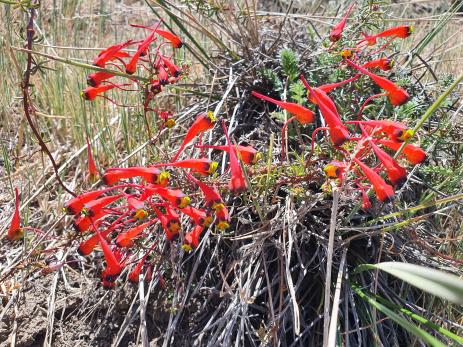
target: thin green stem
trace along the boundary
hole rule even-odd
[[[89,64],[84,63],[75,61],[68,59],[39,52],[17,47],[12,47],[14,50],[27,53],[45,57],[52,60],[60,62],[66,64],[82,68],[96,71],[110,73],[114,75],[144,82],[148,82],[151,81],[147,78],[135,75],[131,75],[120,71],[107,69],[96,66]]]

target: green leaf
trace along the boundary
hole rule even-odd
[[[425,267],[412,264],[397,262],[385,262],[377,264],[365,264],[358,266],[354,273],[358,273],[370,269],[378,269],[386,272],[422,290],[452,302],[462,305],[463,303],[463,280],[456,276],[445,272]]]
[[[397,305],[377,295],[374,295],[374,298],[383,304],[392,309],[398,310],[402,313],[424,325],[440,333],[453,340],[463,346],[463,338],[440,326],[421,316],[416,313],[409,310],[403,307]]]
[[[292,50],[286,49],[282,49],[279,54],[280,54],[280,63],[283,70],[283,72],[291,81],[295,80],[298,76],[299,70],[298,63],[298,59],[296,55]]]
[[[410,322],[393,311],[380,303],[362,291],[359,285],[355,283],[350,285],[358,296],[394,321],[408,331],[421,339],[425,342],[432,346],[437,347],[445,347],[446,345],[442,343],[421,328]]]
[[[304,104],[305,103],[307,99],[306,94],[307,93],[306,89],[303,84],[300,80],[297,81],[291,84],[289,88],[291,93],[291,98],[296,101],[296,103],[300,104]]]

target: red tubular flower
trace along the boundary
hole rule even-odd
[[[145,263],[147,258],[153,249],[151,248],[138,262],[131,272],[129,273],[128,278],[129,281],[135,284],[137,284],[139,281],[140,274],[143,267]],[[151,280],[145,277],[145,278],[146,282],[147,281]]]
[[[165,68],[161,64],[158,69],[158,75],[159,82],[161,85],[162,86],[169,84],[169,76]]]
[[[246,191],[248,187],[246,180],[244,176],[243,170],[239,162],[236,154],[236,150],[234,150],[224,121],[222,121],[222,125],[227,141],[229,148],[228,152],[230,159],[230,164],[231,178],[228,185],[229,188],[232,193],[238,193]]]
[[[262,154],[249,145],[238,145],[233,147],[233,148],[243,162],[248,165],[256,164],[262,156]],[[229,151],[229,146],[225,145],[224,146],[204,145],[198,145],[197,148],[204,149],[212,149],[219,150],[227,152]]]
[[[107,290],[112,289],[116,287],[116,283],[113,281],[109,281],[104,279],[103,278],[102,283],[103,288]]]
[[[178,220],[179,220],[180,216],[179,215],[176,211],[170,204],[166,204],[165,207],[165,209],[166,213],[165,213],[168,218],[172,218]]]
[[[180,210],[183,213],[190,217],[196,225],[198,225],[202,227],[207,227],[211,224],[212,220],[212,218],[205,210],[199,209],[196,208],[191,206],[187,206],[187,207]]]
[[[371,209],[372,205],[367,193],[366,193],[365,189],[361,188],[362,202],[361,208],[365,210]]]
[[[222,210],[225,206],[223,201],[218,191],[215,189],[200,181],[194,177],[192,175],[188,174],[188,178],[198,185],[204,196],[205,203],[208,208],[211,208],[217,211],[218,211]]]
[[[361,44],[362,42],[366,42],[368,46],[371,46],[376,44],[377,40],[377,38],[383,38],[390,37],[391,39],[392,40],[396,38],[402,38],[402,39],[406,38],[412,34],[414,30],[414,26],[400,26],[396,27],[390,28],[378,34],[372,35],[368,35],[364,33],[361,33],[364,35],[364,39],[360,40],[358,44]]]
[[[167,58],[162,55],[160,55],[160,58],[164,66],[166,67],[170,74],[171,75],[176,78],[180,76],[181,72],[181,69],[176,65],[175,65],[171,59]]]
[[[157,167],[174,166],[174,167],[191,169],[192,171],[205,176],[213,174],[217,170],[218,163],[210,160],[206,158],[201,158],[199,159],[189,159],[175,162],[167,163],[162,163],[154,165]]]
[[[82,233],[86,231],[87,231],[91,226],[93,230],[93,226],[99,224],[96,222],[113,212],[111,210],[107,210],[103,209],[99,211],[95,214],[95,215],[91,217],[83,215],[78,218],[73,222],[73,226],[77,232],[78,232]]]
[[[157,95],[162,92],[163,88],[160,83],[159,80],[152,80],[151,82],[150,80],[151,86],[150,91],[153,95],[153,97]]]
[[[155,26],[150,27],[139,25],[130,24],[133,27],[141,28],[149,30],[154,30],[157,34],[170,42],[174,48],[180,48],[184,45],[183,44],[179,37],[170,32],[160,29],[157,28],[158,24],[153,25]]]
[[[171,128],[175,126],[176,122],[173,116],[172,112],[164,111],[158,113],[159,117],[163,120],[164,124],[167,128]]]
[[[111,84],[109,85],[101,85],[97,87],[88,87],[81,91],[81,97],[87,100],[91,101],[95,99],[100,94],[112,89],[117,88],[123,87],[128,85],[130,84]]]
[[[92,180],[98,177],[99,173],[96,167],[93,156],[90,144],[87,136],[86,141],[87,145],[88,165],[88,170],[90,179]]]
[[[146,188],[146,193],[150,195],[156,194],[173,205],[177,208],[181,209],[187,207],[191,202],[190,198],[186,195],[179,189],[170,189],[163,187],[156,187],[152,187]]]
[[[314,118],[314,114],[313,111],[295,103],[279,101],[254,91],[253,90],[252,95],[262,100],[270,102],[276,105],[290,113],[293,114],[293,117],[289,118],[284,124],[282,128],[282,158],[284,161],[285,155],[285,135],[288,124],[294,120],[298,120],[302,124],[307,124],[313,122]]]
[[[19,193],[18,188],[15,188],[15,208],[14,212],[7,235],[8,239],[12,241],[18,240],[24,236],[24,232],[21,228],[20,222],[19,203]]]
[[[404,148],[403,148],[402,152],[405,156],[409,162],[415,165],[420,164],[425,161],[427,156],[425,151],[419,147],[415,145],[409,144],[405,144]],[[383,139],[379,139],[378,142],[384,146],[396,151],[402,146],[402,143],[391,140]]]
[[[362,65],[363,68],[367,68],[371,69],[378,68],[384,71],[386,71],[391,70],[394,65],[394,60],[387,58],[381,58],[366,63]]]
[[[199,114],[187,132],[181,145],[179,149],[175,155],[172,159],[172,162],[176,162],[178,157],[181,153],[187,144],[191,142],[195,137],[204,132],[210,129],[212,129],[216,121],[216,119],[213,112],[209,111],[208,113]]]
[[[184,45],[183,44],[180,38],[177,36],[167,31],[161,29],[157,29],[156,32],[158,35],[171,42],[172,46],[175,48],[180,48]]]
[[[163,185],[167,185],[170,176],[168,172],[162,171],[155,167],[151,166],[152,167],[140,167],[118,168],[113,168],[107,169],[105,173],[102,178],[103,182],[107,185],[112,185],[116,184],[119,180],[137,177],[142,177],[145,181],[149,183]]]
[[[326,93],[328,93],[335,89],[339,87],[347,84],[356,80],[360,77],[360,74],[358,74],[354,76],[345,80],[333,83],[330,83],[319,86],[315,88],[312,89],[316,90],[320,90]],[[309,100],[314,103],[316,103],[312,100]]]
[[[115,76],[114,74],[105,72],[95,72],[97,73],[90,74],[87,78],[87,84],[92,87],[98,87],[102,82],[111,78]]]
[[[367,46],[374,46],[377,42],[377,36],[375,35],[368,35],[362,32],[362,34],[364,37],[365,38],[360,41],[359,41],[357,45],[359,45],[364,42],[366,42]]]
[[[387,37],[402,38],[402,39],[406,38],[412,34],[414,30],[414,26],[404,25],[403,26],[399,26],[387,29],[380,33],[375,35],[376,37],[380,37],[384,38]]]
[[[77,250],[80,255],[82,256],[86,256],[90,254],[94,249],[97,245],[99,241],[99,239],[98,235],[94,234],[89,238],[85,241],[80,244]],[[119,222],[127,215],[125,214],[122,215],[117,218],[108,228],[101,232],[101,235],[106,239],[110,233],[120,226]]]
[[[81,256],[86,256],[90,254],[94,249],[98,243],[98,235],[95,234],[85,241],[79,244],[77,251]],[[104,231],[103,233],[105,234],[104,236],[106,239],[107,235]]]
[[[138,284],[141,271],[146,259],[146,255],[143,257],[142,257],[130,273],[129,272],[128,279],[129,281],[134,284]]]
[[[333,100],[327,95],[327,93],[319,88],[312,88],[313,92],[308,91],[307,93],[307,97],[309,101],[315,105],[318,105],[317,100],[314,95],[316,94],[318,98],[324,105],[326,107],[331,110],[331,114],[332,113],[340,120],[341,120],[340,116],[335,105]],[[308,84],[306,84],[307,88]]]
[[[315,100],[320,109],[321,113],[329,127],[330,131],[330,136],[333,143],[337,146],[341,146],[342,144],[350,139],[350,134],[346,126],[342,122],[338,113],[333,111],[333,106],[336,111],[334,103],[328,96],[327,94],[323,94],[323,100],[320,96],[320,93],[317,93],[308,83],[302,75],[301,79],[304,84],[309,90],[310,94]],[[325,101],[329,99],[332,101],[329,104],[327,101]]]
[[[385,182],[383,178],[379,175],[372,169],[355,157],[353,160],[356,162],[372,185],[376,195],[379,201],[386,202],[391,201],[395,194],[393,188]]]
[[[85,193],[73,198],[65,203],[64,205],[64,209],[67,214],[70,214],[75,215],[81,212],[81,211],[85,204],[97,198],[103,194],[104,193],[108,191],[107,189],[103,189],[103,190],[92,191]]]
[[[134,43],[132,40],[127,41],[127,42],[111,46],[100,52],[98,56],[94,59],[93,64],[100,67],[104,67],[106,63],[107,62],[116,58],[120,57],[124,57],[128,55],[128,54],[124,52],[119,52],[123,49],[128,46],[129,46]]]
[[[130,197],[126,199],[130,209],[134,211],[133,216],[134,220],[140,220],[146,218],[148,215],[145,204],[143,201],[134,197]]]
[[[220,230],[221,231],[223,231],[229,228],[230,226],[230,218],[227,207],[222,209],[216,212],[216,228]]]
[[[144,54],[148,51],[149,47],[155,38],[155,33],[156,32],[152,31],[139,46],[136,52],[132,57],[128,64],[126,64],[126,73],[131,74],[135,73],[138,61],[141,55]]]
[[[397,186],[401,186],[406,180],[407,173],[405,169],[402,167],[392,158],[384,151],[380,148],[372,141],[370,141],[370,144],[377,157],[378,157],[385,169],[387,173],[388,178],[391,183]]]
[[[114,196],[108,196],[90,201],[83,206],[82,211],[83,214],[89,216],[89,217],[93,217],[98,213],[105,207],[121,198],[121,195],[116,195]]]
[[[122,271],[122,267],[115,255],[111,250],[107,242],[100,232],[97,233],[104,257],[106,261],[106,268],[103,272],[102,276],[104,280],[112,282]]]
[[[314,112],[298,104],[290,102],[285,102],[274,99],[259,93],[253,90],[252,95],[262,100],[270,102],[280,107],[290,113],[294,115],[297,120],[302,124],[306,124],[314,122]]]
[[[386,133],[388,137],[395,141],[401,141],[401,142],[405,141],[414,135],[414,131],[402,123],[385,120],[368,120],[366,121],[350,121],[346,123],[351,124],[360,124],[371,129],[372,130],[376,128],[381,132]]]
[[[156,219],[149,221],[129,229],[123,233],[118,235],[115,241],[116,244],[120,247],[129,247],[133,246],[133,239],[139,235],[141,233],[148,227],[157,221]]]
[[[350,65],[364,74],[370,77],[381,89],[385,90],[388,98],[392,105],[399,106],[405,103],[409,100],[409,94],[403,89],[399,87],[388,79],[384,78],[372,73],[366,69],[362,67],[357,65],[348,59],[344,60]]]
[[[160,210],[155,207],[153,207],[153,209],[158,217],[159,220],[166,236],[167,240],[172,241],[177,237],[181,228],[179,218],[172,214],[163,214]]]
[[[199,239],[202,232],[203,232],[204,228],[198,225],[194,227],[192,231],[191,231],[186,234],[184,239],[185,243],[182,247],[186,250],[189,251],[198,247],[199,243]]]
[[[349,7],[340,22],[334,26],[330,34],[329,38],[331,42],[336,42],[341,39],[342,33],[346,24],[348,18],[352,10],[355,3],[353,2]]]

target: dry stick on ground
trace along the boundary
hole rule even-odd
[[[142,344],[143,347],[147,347],[149,346],[147,330],[146,319],[146,306],[144,288],[144,283],[145,279],[143,274],[140,274],[139,283],[139,287],[140,309],[140,332]]]
[[[340,296],[342,284],[342,280],[344,276],[344,269],[348,247],[345,247],[343,251],[338,273],[335,290],[335,293],[333,301],[332,311],[329,330],[327,345],[329,347],[336,347],[336,332],[339,309]]]
[[[291,258],[293,243],[293,238],[292,233],[296,231],[296,226],[297,216],[293,215],[296,213],[291,209],[292,199],[288,195],[286,206],[286,217],[288,225],[287,227],[288,233],[288,249],[284,248],[286,261],[285,264],[286,276],[286,280],[288,288],[293,309],[294,331],[297,337],[300,335],[300,315],[299,308],[293,282],[292,280],[290,268]]]
[[[328,341],[328,337],[330,321],[330,307],[331,285],[332,264],[333,260],[334,242],[334,236],[336,229],[337,216],[340,193],[339,189],[336,186],[333,190],[333,201],[330,225],[328,245],[327,255],[326,276],[325,286],[324,311],[324,324],[323,345],[326,346]]]

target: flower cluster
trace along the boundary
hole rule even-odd
[[[138,282],[142,273],[149,280],[159,258],[155,256],[162,239],[177,245],[177,239],[186,251],[197,247],[205,230],[214,225],[220,232],[230,227],[230,216],[222,194],[229,192],[235,194],[247,191],[248,183],[242,164],[251,165],[259,161],[260,155],[251,145],[232,143],[225,122],[220,122],[227,142],[221,145],[202,144],[203,133],[214,128],[217,122],[215,113],[205,112],[197,115],[188,129],[180,146],[169,162],[155,163],[145,166],[108,168],[100,178],[105,187],[83,193],[65,203],[65,212],[73,217],[73,223],[79,243],[78,252],[83,256],[89,256],[97,247],[102,250],[106,265],[101,274],[104,288],[114,287],[118,277],[126,268],[130,282]],[[314,148],[316,133],[326,131],[334,148],[340,153],[342,160],[333,161],[324,167],[326,175],[343,183],[349,172],[355,173],[354,181],[364,208],[371,207],[368,190],[373,189],[378,200],[385,202],[391,200],[395,194],[394,189],[404,183],[408,171],[394,158],[402,155],[412,164],[418,164],[426,160],[426,154],[420,147],[407,143],[415,133],[403,123],[381,119],[366,119],[363,112],[367,104],[376,98],[385,96],[394,107],[408,102],[408,92],[389,79],[372,72],[374,70],[390,71],[394,62],[388,58],[369,59],[372,55],[380,53],[395,39],[408,37],[413,31],[412,27],[400,26],[358,39],[354,47],[343,44],[343,32],[352,6],[343,19],[332,31],[329,38],[332,43],[329,49],[342,57],[342,64],[353,69],[352,77],[336,83],[313,86],[301,75],[301,81],[306,88],[308,102],[318,108],[326,126],[315,129],[312,135],[312,153]],[[172,59],[161,52],[163,45],[169,44],[176,49],[182,46],[180,38],[159,28],[159,24],[150,27],[135,26],[149,32],[141,42],[132,40],[106,48],[94,60],[94,65],[104,69],[88,76],[88,86],[81,94],[86,100],[93,100],[112,88],[122,89],[130,84],[139,84],[144,95],[143,106],[145,111],[155,111],[163,122],[162,127],[174,127],[173,113],[150,108],[153,98],[168,84],[176,83],[184,70],[173,63]],[[357,119],[344,120],[339,113],[336,104],[329,94],[333,90],[354,82],[362,78],[368,78],[384,92],[367,98],[359,108]],[[276,100],[253,90],[253,96],[274,104],[293,115],[282,127],[283,148],[286,129],[289,122],[297,121],[302,124],[313,123],[316,112],[296,103]],[[214,178],[218,163],[204,157],[204,150],[226,151],[229,158],[229,170],[224,171],[228,181],[227,188],[220,185],[224,177]],[[22,238],[24,230],[31,229],[20,225],[18,192],[16,190],[16,209],[7,235],[13,241]],[[97,178],[99,174],[91,152],[90,142],[87,142],[90,177]],[[199,138],[193,152],[199,155],[180,159],[186,147]],[[110,79],[123,75],[131,83],[113,84]],[[388,39],[376,52],[368,52],[382,39]],[[138,70],[148,73],[148,77],[131,76]],[[131,54],[127,48],[138,44],[136,51]],[[388,184],[381,174],[387,175]],[[118,70],[106,70],[111,66]],[[395,157],[387,152],[395,152]]]
[[[91,101],[98,97],[102,97],[112,102],[104,93],[115,88],[126,90],[125,87],[135,84],[139,85],[141,90],[145,91],[145,105],[149,104],[152,99],[163,90],[164,86],[177,83],[186,71],[186,67],[181,67],[175,64],[172,57],[163,52],[163,47],[169,45],[174,49],[182,48],[183,44],[179,37],[167,31],[160,29],[158,23],[151,27],[132,25],[134,27],[146,30],[150,33],[141,41],[130,40],[108,47],[100,52],[93,60],[94,65],[105,70],[90,74],[87,78],[88,87],[81,92],[81,96],[85,99]],[[156,112],[164,122],[167,127],[171,127],[176,124],[169,112],[144,108]],[[110,80],[122,74],[131,83],[116,84]],[[141,79],[129,77],[137,72],[148,76]],[[128,48],[137,45],[137,49],[132,54],[128,52]]]
[[[152,276],[153,263],[149,259],[161,237],[173,243],[180,238],[183,242],[182,248],[189,250],[197,247],[204,230],[213,224],[220,232],[230,227],[229,213],[220,193],[213,185],[200,179],[214,174],[218,164],[206,158],[192,158],[177,160],[185,147],[197,137],[206,131],[212,129],[216,122],[213,112],[208,112],[197,116],[188,130],[180,147],[170,163],[154,163],[148,167],[107,168],[101,178],[102,182],[109,187],[84,193],[68,201],[65,205],[66,212],[74,217],[73,226],[82,239],[78,248],[79,255],[86,256],[92,253],[98,244],[101,248],[107,265],[102,274],[103,287],[108,288],[114,287],[116,279],[126,266],[130,269],[128,279],[133,282],[138,282],[141,272],[145,270],[145,278]],[[207,148],[225,151],[229,154],[231,175],[228,186],[231,192],[238,193],[247,190],[247,183],[238,158],[245,164],[253,164],[260,158],[254,147],[247,145],[234,146],[230,141],[225,123],[222,122],[228,144],[222,146],[196,145],[201,152]],[[174,187],[170,184],[171,174],[161,169],[166,167],[175,168],[181,171],[176,183],[185,182],[184,188]],[[195,201],[189,197],[199,191],[202,196]],[[189,232],[183,233],[184,226],[189,226]],[[186,188],[195,193],[188,195]],[[142,248],[151,243],[147,250]]]
[[[383,57],[371,60],[372,55],[380,54],[395,39],[408,37],[413,31],[413,26],[398,26],[373,35],[363,34],[363,38],[358,39],[354,47],[345,46],[342,38],[344,29],[353,4],[338,24],[334,26],[329,37],[331,44],[330,50],[342,56],[342,64],[352,67],[355,71],[352,77],[340,82],[327,84],[316,87],[310,85],[302,74],[300,78],[307,90],[307,98],[309,103],[317,106],[326,126],[315,129],[312,135],[312,153],[314,148],[316,134],[320,131],[327,131],[330,136],[330,141],[344,159],[330,163],[323,169],[329,178],[338,179],[341,184],[347,172],[355,172],[355,185],[360,192],[363,208],[372,207],[367,191],[372,187],[378,200],[383,202],[390,201],[395,195],[394,188],[399,187],[406,181],[407,170],[399,164],[395,158],[401,154],[412,164],[422,163],[426,158],[426,153],[416,145],[406,143],[415,133],[402,123],[388,120],[364,119],[363,112],[368,103],[375,98],[386,96],[392,106],[404,105],[410,99],[407,91],[390,80],[371,71],[375,70],[390,71],[394,65],[393,60]],[[361,79],[365,75],[384,92],[368,97],[360,108],[356,120],[345,121],[338,112],[336,104],[329,94],[332,90]],[[285,130],[289,122],[297,120],[301,124],[314,122],[314,111],[295,103],[276,100],[255,91],[251,94],[263,100],[273,103],[293,115],[284,125],[282,129],[283,150]],[[370,47],[374,47],[380,39],[388,40],[374,52],[369,51]],[[374,168],[367,165],[364,161],[373,161],[375,157],[379,162]],[[380,173],[385,173],[391,185],[386,182]],[[391,156],[388,151],[395,152],[395,157]],[[282,149],[283,161],[286,155]]]
[[[221,232],[230,227],[230,216],[222,195],[224,190],[235,194],[247,191],[248,185],[240,160],[245,165],[255,164],[261,156],[251,145],[237,145],[231,142],[224,120],[221,124],[227,141],[222,145],[214,146],[201,143],[203,133],[213,128],[217,121],[213,112],[205,112],[197,115],[188,129],[179,148],[169,162],[153,163],[147,166],[107,168],[101,176],[101,181],[106,187],[88,191],[73,198],[64,204],[65,213],[73,216],[73,226],[79,239],[78,254],[88,256],[97,248],[102,250],[106,265],[102,273],[102,281],[105,288],[115,287],[118,276],[127,268],[129,281],[138,283],[141,273],[147,281],[153,276],[153,270],[159,258],[155,256],[158,246],[163,244],[162,240],[176,244],[178,239],[185,250],[190,251],[199,246],[201,234],[213,224]],[[114,67],[121,73],[99,71],[88,76],[89,87],[82,91],[82,96],[89,101],[101,96],[109,100],[103,93],[114,88],[122,88],[129,84],[113,84],[111,79],[122,74],[135,84],[141,84],[140,79],[127,77],[142,68],[150,74],[140,89],[145,95],[143,105],[145,111],[154,111],[163,121],[162,127],[172,128],[175,124],[172,112],[150,108],[150,104],[165,85],[177,82],[184,70],[175,65],[170,58],[162,54],[160,48],[168,42],[175,48],[182,47],[182,41],[176,36],[155,26],[151,27],[136,26],[149,31],[149,35],[142,41],[130,41],[105,48],[94,60],[94,65],[101,68]],[[206,149],[228,152],[230,163],[225,175],[230,171],[228,189],[218,189],[216,184],[209,177],[215,174],[218,164],[203,156]],[[8,234],[12,241],[22,238],[24,230],[29,229],[20,225],[18,192],[16,192],[16,208]],[[94,180],[100,176],[87,138],[88,174]],[[200,155],[179,160],[185,148],[198,138],[201,140],[193,147]],[[138,43],[138,49],[131,55],[125,49]],[[153,48],[158,36],[168,41],[159,43]],[[175,180],[170,176],[175,172]]]

